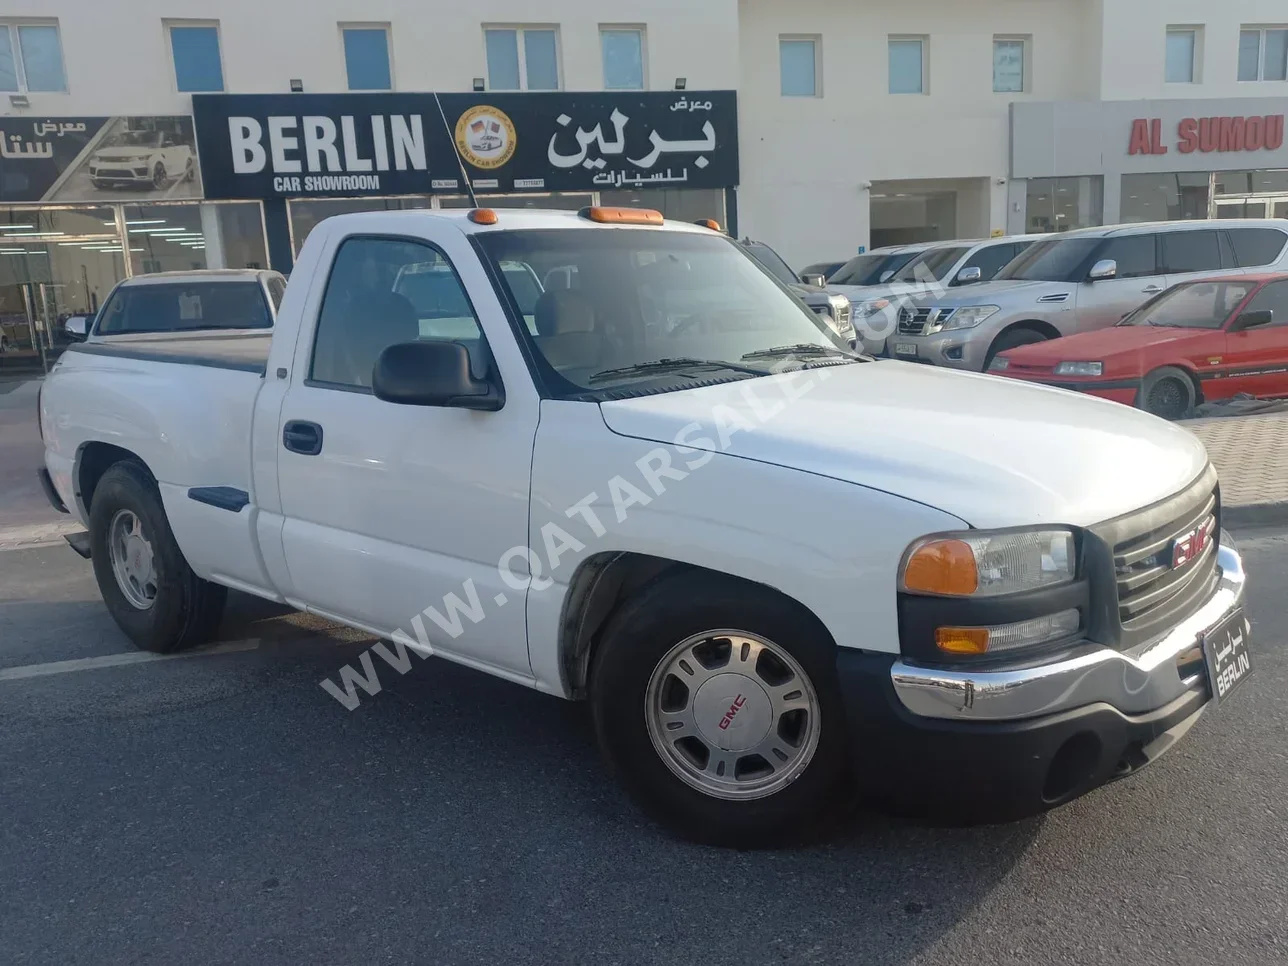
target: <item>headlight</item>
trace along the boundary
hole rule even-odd
[[[1000,532],[968,531],[925,538],[912,544],[905,554],[899,581],[900,589],[909,593],[956,597],[990,597],[1027,592],[1072,582],[1076,572],[1075,540],[1072,531],[1064,529]]]
[[[1000,311],[1000,307],[995,305],[966,306],[957,310],[942,324],[942,330],[962,329],[975,327],[993,315]]]
[[[989,365],[989,371],[1000,371],[1008,369],[1009,365],[1009,360],[1001,356],[996,356]]]
[[[857,317],[866,318],[887,312],[894,308],[893,302],[885,297],[856,303],[854,307],[854,312]]]
[[[1059,363],[1054,370],[1055,375],[1101,376],[1103,372],[1103,363],[1099,361],[1070,361]]]

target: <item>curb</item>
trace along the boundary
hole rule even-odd
[[[1238,529],[1281,526],[1288,526],[1288,502],[1224,506],[1221,511],[1222,527],[1229,529]]]

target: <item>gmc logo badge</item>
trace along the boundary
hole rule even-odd
[[[718,726],[722,730],[727,730],[744,704],[746,699],[743,695],[738,694],[722,718]]]
[[[1178,569],[1201,555],[1209,545],[1211,537],[1207,523],[1172,541],[1171,548],[1171,569]]]

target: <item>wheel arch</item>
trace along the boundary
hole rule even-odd
[[[100,441],[92,440],[84,443],[77,450],[73,473],[75,497],[80,506],[84,519],[88,521],[94,492],[103,475],[113,466],[122,462],[132,462],[138,464],[155,479],[154,475],[144,460],[136,453],[123,447]]]
[[[570,581],[563,605],[559,628],[559,661],[566,694],[575,699],[584,698],[592,661],[601,641],[601,633],[614,613],[643,588],[662,578],[685,572],[714,575],[773,595],[800,613],[802,619],[814,622],[830,640],[835,641],[823,621],[802,602],[774,587],[734,574],[674,559],[627,551],[607,551],[590,556],[581,562]]]
[[[1010,323],[995,335],[990,347],[1007,334],[1011,332],[1023,330],[1036,332],[1043,335],[1047,340],[1060,338],[1063,334],[1052,323],[1038,319],[1026,319]]]
[[[1204,395],[1201,378],[1197,370],[1189,360],[1181,359],[1176,359],[1152,366],[1143,372],[1140,379],[1141,387],[1137,394],[1137,402],[1138,408],[1143,408],[1143,395],[1145,384],[1151,375],[1163,369],[1174,369],[1188,376],[1194,395],[1192,403],[1196,406],[1204,402]]]

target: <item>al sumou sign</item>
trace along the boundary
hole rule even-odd
[[[476,192],[588,191],[624,187],[719,188],[738,184],[736,95],[732,91],[680,92],[442,94],[445,125],[432,95],[407,93],[314,95],[193,95],[193,113],[206,197],[216,199],[462,193],[460,156]]]
[[[1177,125],[1175,148],[1182,154],[1194,153],[1276,151],[1284,144],[1284,114],[1274,115],[1191,117],[1181,119]],[[1128,155],[1159,155],[1168,153],[1170,147],[1162,141],[1163,124],[1160,118],[1137,118],[1132,121]]]

